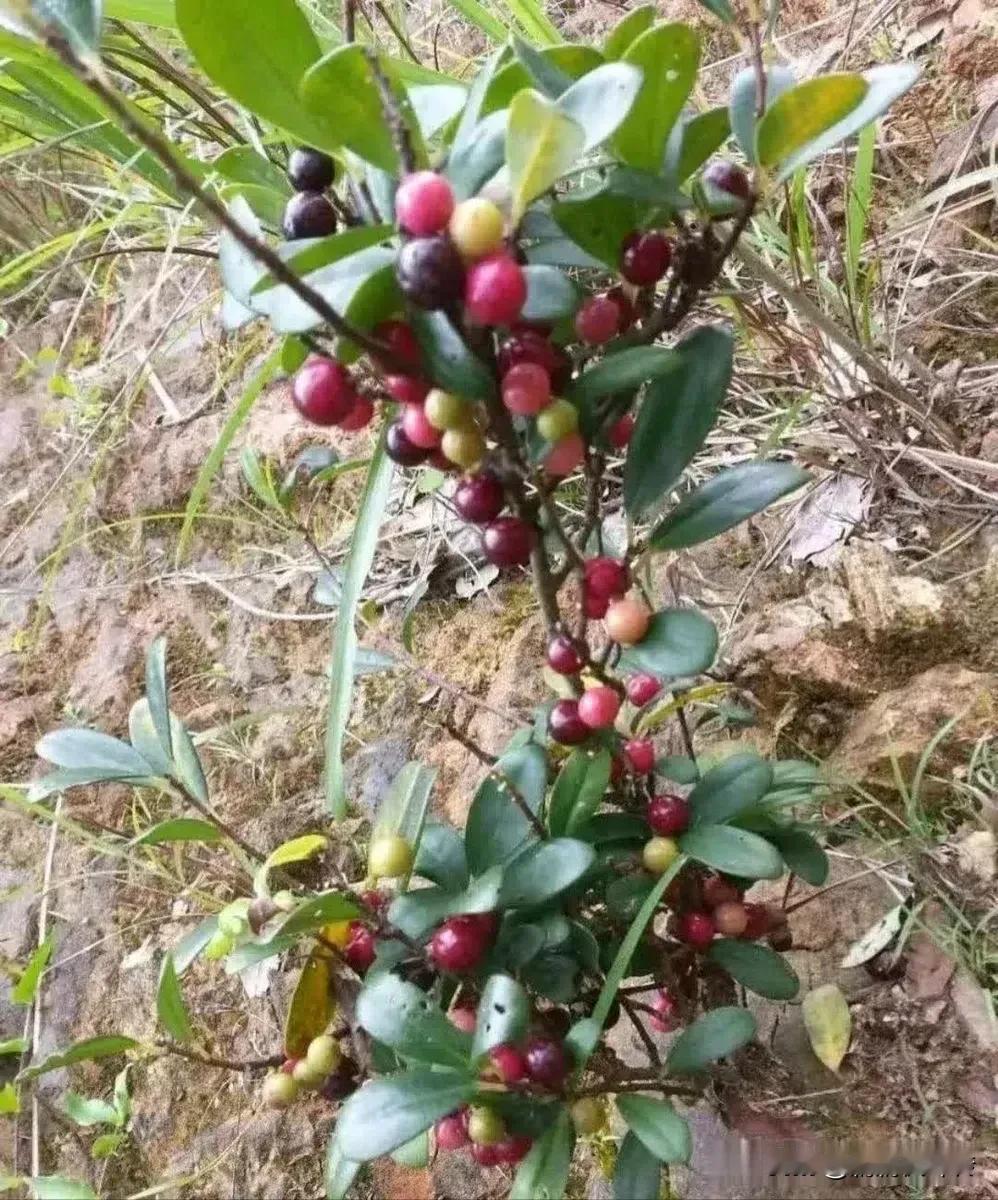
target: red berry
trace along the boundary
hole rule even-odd
[[[459,1114],[452,1114],[441,1119],[436,1123],[434,1131],[437,1145],[440,1150],[447,1151],[456,1150],[468,1144],[468,1138],[463,1117]]]
[[[568,1074],[570,1065],[562,1044],[550,1038],[538,1037],[530,1040],[526,1048],[526,1063],[530,1078],[535,1082],[551,1089],[560,1089]]]
[[[285,208],[282,227],[285,238],[291,240],[326,237],[336,232],[337,222],[335,210],[326,196],[316,191],[302,191],[292,196]]]
[[[505,506],[505,494],[501,481],[495,473],[487,470],[462,478],[454,494],[454,505],[458,512],[465,520],[477,524],[487,524],[495,519]]]
[[[567,434],[558,440],[544,458],[543,463],[545,469],[549,474],[558,478],[565,477],[581,466],[585,459],[585,443],[580,433],[576,431]]]
[[[629,572],[625,563],[609,557],[603,556],[587,560],[584,567],[584,575],[586,586],[592,594],[609,599],[615,598],[626,593],[630,583]]]
[[[344,959],[358,974],[362,974],[373,964],[376,954],[376,939],[372,931],[360,922],[355,921],[351,923],[349,938],[343,950]]]
[[[716,932],[714,923],[710,915],[705,912],[689,912],[679,916],[678,927],[678,935],[679,939],[698,950],[702,950],[709,946]]]
[[[630,677],[626,684],[627,697],[634,706],[641,707],[649,703],[659,695],[662,689],[662,685],[659,679],[653,675],[642,673]]]
[[[607,291],[607,296],[617,304],[620,314],[619,332],[623,333],[633,325],[636,318],[637,312],[635,305],[622,287],[617,286]]]
[[[745,905],[739,901],[723,903],[713,910],[712,917],[717,931],[725,937],[740,937],[748,927],[748,915]]]
[[[578,713],[583,722],[592,729],[601,729],[611,727],[616,719],[621,703],[620,696],[613,688],[601,685],[586,690],[578,702]]]
[[[464,263],[457,249],[447,236],[414,238],[403,245],[396,262],[396,274],[401,292],[416,306],[426,309],[443,308],[457,301],[464,289],[465,273]]]
[[[655,762],[655,756],[654,745],[650,739],[633,739],[624,744],[624,754],[630,768],[636,774],[649,774],[654,770]]]
[[[583,608],[586,617],[590,619],[598,619],[605,616],[610,602],[609,598],[601,594],[596,594],[583,583]]]
[[[397,421],[388,426],[386,433],[385,449],[387,454],[393,461],[402,466],[414,466],[424,461],[427,456],[426,449],[415,445],[408,436],[401,422]]]
[[[726,160],[716,160],[705,169],[702,177],[705,182],[721,191],[740,199],[747,199],[751,193],[751,185],[746,172],[736,165]]]
[[[517,318],[526,299],[527,290],[526,279],[519,264],[508,255],[500,253],[486,257],[470,267],[467,274],[465,290],[465,304],[470,317],[476,322],[483,325],[508,325]]]
[[[419,237],[429,236],[438,233],[447,225],[455,206],[454,194],[448,179],[431,171],[420,171],[409,175],[402,181],[396,193],[395,202],[396,214],[399,224],[406,232]]]
[[[556,702],[552,709],[549,720],[550,735],[553,739],[563,745],[579,745],[591,735],[591,728],[580,718],[578,701],[565,699]]]
[[[386,389],[393,398],[405,404],[423,404],[430,390],[429,384],[419,377],[406,375],[386,375],[383,381]]]
[[[621,273],[628,282],[640,286],[645,286],[657,283],[666,273],[672,260],[672,241],[660,231],[651,230],[644,232],[636,232],[629,235],[624,241],[621,252],[620,267]]]
[[[522,362],[512,367],[504,376],[502,382],[502,395],[505,406],[512,412],[518,415],[534,415],[546,407],[551,401],[551,381],[548,371],[541,365],[531,362]]]
[[[289,1075],[293,1073],[295,1067],[300,1060],[299,1058],[292,1058],[294,1057],[285,1059],[280,1068],[281,1072]]]
[[[549,665],[555,672],[565,675],[573,675],[578,673],[583,667],[585,659],[576,646],[573,640],[565,634],[553,634],[547,645],[547,660]]]
[[[372,888],[361,893],[360,898],[363,903],[369,908],[377,912],[383,912],[387,907],[391,899],[386,893]]]
[[[376,325],[372,332],[374,337],[387,344],[398,358],[412,367],[419,367],[421,361],[419,344],[414,331],[408,323],[398,320],[387,320]]]
[[[555,345],[540,331],[518,324],[512,336],[502,343],[497,359],[500,374],[505,377],[513,367],[522,363],[530,363],[543,367],[549,374],[554,391],[562,391],[571,379],[573,367],[572,360],[562,348]]]
[[[741,935],[744,940],[756,940],[764,936],[769,932],[771,924],[770,915],[765,905],[756,903],[746,903],[744,907],[746,911],[747,919],[746,926]]]
[[[503,1143],[498,1143],[494,1145],[487,1145],[471,1144],[470,1151],[472,1157],[477,1164],[484,1167],[492,1167],[498,1165],[500,1161],[499,1153],[499,1148]]]
[[[737,902],[742,898],[736,886],[718,874],[713,874],[706,877],[703,882],[701,892],[705,905],[710,909],[716,908],[723,904]]]
[[[669,837],[683,833],[688,827],[690,820],[690,808],[686,799],[673,795],[661,795],[653,798],[647,806],[647,821],[656,834]]]
[[[466,916],[457,916],[447,920],[436,930],[430,942],[429,954],[439,970],[458,972],[472,970],[480,963],[487,949],[488,941],[478,923]]]
[[[335,165],[333,159],[325,153],[310,147],[301,147],[294,150],[290,156],[288,166],[288,177],[295,192],[320,192],[330,187],[335,179]]]
[[[374,405],[367,397],[357,396],[353,409],[338,424],[344,431],[355,432],[365,428],[370,422],[374,414]]]
[[[409,440],[416,446],[426,450],[436,448],[441,443],[442,435],[428,420],[422,406],[413,404],[406,406],[401,419],[402,428]]]
[[[652,620],[653,614],[643,600],[635,597],[624,597],[612,601],[608,607],[604,621],[604,627],[610,639],[625,645],[632,645],[641,641],[646,635]]]
[[[612,446],[619,450],[623,450],[629,445],[636,423],[636,417],[631,413],[624,413],[610,428],[607,436]]]
[[[620,306],[608,295],[597,295],[587,300],[580,308],[575,318],[575,329],[581,341],[594,345],[604,344],[617,335],[622,326],[622,314]]]
[[[499,927],[499,914],[493,911],[479,913],[461,914],[465,919],[474,923],[488,941],[492,941],[495,937]]]
[[[452,1024],[458,1029],[464,1032],[473,1034],[476,1028],[477,1022],[477,1017],[475,1009],[461,1006],[451,1009],[448,1016]]]
[[[301,415],[313,423],[327,426],[339,423],[351,413],[357,400],[357,394],[350,374],[346,368],[334,360],[318,356],[309,358],[297,372],[292,387],[292,397],[295,406]]]
[[[483,550],[488,561],[498,566],[522,566],[528,563],[537,538],[535,529],[521,519],[514,517],[500,517],[486,526],[483,536]]]
[[[508,1137],[491,1148],[495,1151],[498,1163],[509,1165],[516,1165],[525,1157],[533,1145],[532,1138],[521,1135]]]
[[[649,1016],[648,1021],[652,1028],[661,1033],[667,1033],[675,1031],[680,1025],[678,1005],[668,989],[661,989],[652,1001],[651,1006],[655,1011],[655,1015]]]
[[[489,1054],[490,1061],[501,1081],[507,1084],[515,1084],[524,1081],[528,1075],[526,1056],[522,1051],[511,1045],[505,1044],[495,1047]]]

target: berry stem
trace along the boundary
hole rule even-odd
[[[185,1046],[180,1045],[168,1039],[156,1039],[154,1045],[165,1053],[175,1055],[204,1065],[232,1071],[259,1070],[268,1069],[280,1066],[285,1060],[285,1055],[279,1054],[258,1058],[238,1060],[227,1059],[197,1051]]]

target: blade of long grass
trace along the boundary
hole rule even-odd
[[[497,17],[484,5],[475,0],[450,0],[451,5],[468,21],[475,26],[488,37],[499,43],[506,41],[511,33],[510,28]]]
[[[872,193],[873,166],[877,127],[875,123],[865,127],[858,136],[854,168],[847,198],[845,260],[847,288],[853,312],[858,312],[860,305],[860,282],[862,249],[865,241]]]
[[[564,40],[546,15],[539,0],[507,0],[507,6],[527,36],[542,46],[557,44]]]
[[[325,739],[325,784],[327,805],[334,819],[343,819],[346,815],[345,773],[343,759],[343,743],[352,700],[357,643],[355,621],[363,587],[373,561],[384,512],[388,501],[394,468],[385,451],[385,435],[383,431],[372,459],[358,510],[349,554],[345,564],[340,602],[332,645],[330,690]]]
[[[97,221],[80,229],[75,229],[54,238],[17,256],[0,269],[0,292],[12,288],[46,262],[79,244],[92,239],[104,233],[118,221],[118,216]]]
[[[104,8],[106,17],[127,21],[131,21],[166,29],[177,29],[175,6],[175,0],[105,0]]]

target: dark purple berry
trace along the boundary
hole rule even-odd
[[[298,192],[322,192],[332,185],[335,175],[335,167],[333,159],[329,155],[307,146],[294,150],[290,157],[288,167],[288,177],[294,189]]]
[[[397,279],[402,292],[413,304],[426,309],[438,309],[457,303],[463,297],[465,269],[461,256],[449,238],[439,235],[409,240],[400,250],[396,266]]]
[[[285,208],[283,223],[283,231],[287,240],[326,237],[336,232],[337,222],[335,211],[327,198],[319,192],[311,191],[303,191],[292,197]]]
[[[414,466],[423,462],[429,454],[427,450],[414,444],[409,438],[399,420],[389,425],[386,433],[385,450],[389,457],[397,464],[403,466]]]

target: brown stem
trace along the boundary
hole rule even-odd
[[[365,52],[378,92],[383,114],[391,135],[393,144],[404,172],[410,174],[416,170],[416,157],[413,146],[411,134],[391,85],[381,66],[377,56],[372,50],[366,48]]]
[[[280,1054],[259,1058],[232,1060],[211,1055],[185,1047],[167,1039],[157,1039],[154,1044],[166,1053],[171,1054],[206,1065],[233,1071],[258,1070],[280,1066],[285,1060],[285,1056]]]
[[[637,1032],[651,1063],[657,1068],[661,1069],[661,1061],[658,1051],[639,1016],[634,1003],[625,997],[620,997],[620,1004]]]
[[[344,0],[343,15],[343,36],[346,43],[353,43],[356,39],[356,20],[357,0]]]
[[[685,706],[680,703],[676,712],[677,720],[679,724],[688,757],[695,762],[696,758],[692,736],[685,710]],[[673,699],[678,701],[678,693],[672,692]]]
[[[450,720],[445,720],[440,723],[448,734],[478,759],[478,761],[491,768],[498,761],[496,756],[487,752],[481,747],[469,736],[459,729]]]
[[[548,835],[543,825],[514,785],[500,772],[496,771],[493,774],[500,786],[508,792],[513,802],[527,820],[536,834],[541,840],[545,840]]]
[[[236,845],[249,857],[258,862],[263,862],[268,856],[247,841],[226,823],[210,808],[206,805],[183,784],[173,779],[172,782],[180,792],[187,803],[199,813],[205,820],[219,829],[223,835]]]

